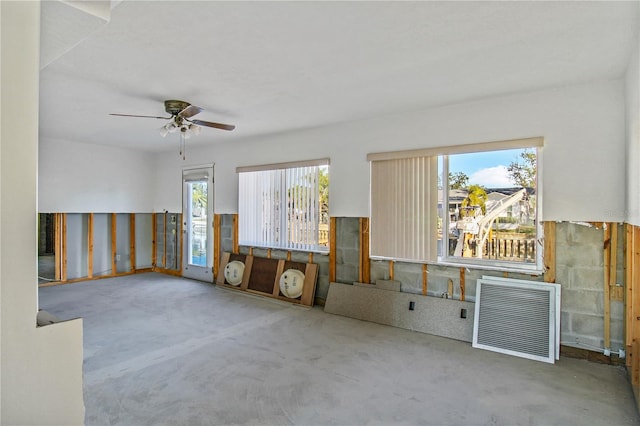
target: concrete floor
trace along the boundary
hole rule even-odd
[[[228,424],[301,425],[419,424],[442,425],[631,425],[640,423],[625,369],[566,358],[552,365],[471,348],[467,343],[327,314],[320,308],[307,309],[247,295],[202,283],[158,274],[144,274],[39,289],[40,307],[61,318],[84,317],[84,362],[86,425],[224,425]]]

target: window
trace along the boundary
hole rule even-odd
[[[542,262],[539,241],[541,236],[538,174],[542,137],[520,140],[397,152],[371,154],[367,157],[371,162],[371,257],[429,263],[472,265],[505,269],[541,270]]]
[[[239,244],[247,246],[312,251],[328,251],[329,223],[328,207],[329,159],[302,162],[250,167],[241,167],[237,169],[239,176]]]

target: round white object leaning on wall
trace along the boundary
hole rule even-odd
[[[280,278],[279,283],[280,290],[282,294],[289,298],[295,299],[301,296],[303,291],[305,277],[303,272],[295,269],[289,269],[283,273]]]
[[[238,286],[242,281],[244,270],[244,264],[241,262],[236,260],[228,263],[224,269],[224,274],[226,281],[230,284],[234,286]]]

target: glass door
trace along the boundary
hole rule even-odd
[[[203,281],[213,282],[213,275],[212,271],[213,261],[213,167],[183,170],[183,276]]]

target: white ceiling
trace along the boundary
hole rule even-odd
[[[156,151],[175,150],[177,134],[163,139],[157,131],[165,122],[153,119],[114,117],[111,113],[165,116],[163,99],[181,99],[206,109],[195,118],[237,125],[233,132],[206,128],[189,144],[207,143],[289,131],[502,95],[624,76],[638,25],[638,2],[307,2],[122,1],[112,8],[110,20],[41,71],[40,128],[41,137]],[[43,38],[68,31],[75,23],[62,19],[46,20],[43,7],[43,22],[49,22]]]

